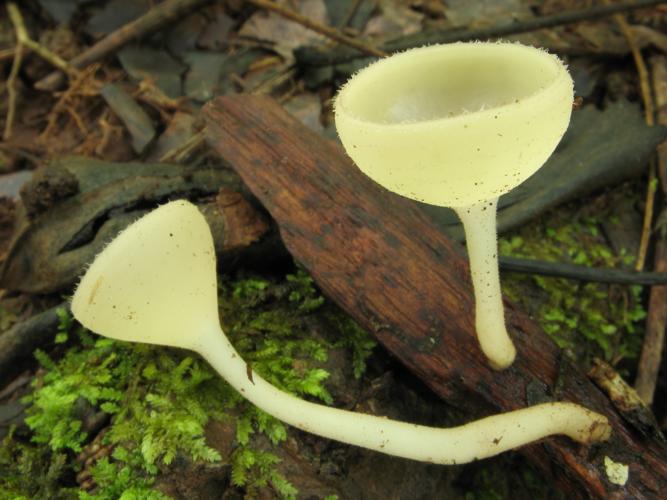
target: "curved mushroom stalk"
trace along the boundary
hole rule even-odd
[[[573,403],[553,402],[488,417],[454,428],[435,428],[337,409],[299,399],[274,387],[253,371],[249,377],[247,366],[231,345],[222,331],[218,329],[206,332],[199,351],[221,376],[246,398],[267,413],[288,424],[307,432],[342,442],[405,458],[440,464],[461,464],[492,456],[556,434],[563,434],[581,443],[588,444],[606,440],[610,435],[611,429],[605,417]]]
[[[556,147],[569,123],[573,99],[573,82],[562,62],[545,51],[513,43],[487,43],[474,42],[429,46],[409,50],[378,61],[355,74],[341,90],[334,101],[336,128],[347,153],[364,173],[390,191],[421,202],[454,208],[464,222],[476,299],[476,328],[483,352],[496,370],[508,367],[514,359],[514,348],[506,331],[497,270],[495,208],[498,197],[516,187],[541,167]]]
[[[248,368],[220,328],[217,304],[216,264],[212,237],[205,219],[195,206],[185,201],[176,201],[165,205],[143,217],[125,230],[99,255],[83,277],[72,301],[72,311],[77,320],[93,331],[115,339],[180,347],[197,351],[241,394],[264,411],[295,427],[324,437],[402,457],[443,464],[463,463],[490,456],[554,434],[564,434],[581,443],[591,443],[607,439],[611,430],[605,417],[572,403],[549,403],[486,418],[452,429],[433,428],[333,408],[301,400],[274,387]]]

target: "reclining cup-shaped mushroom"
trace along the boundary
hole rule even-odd
[[[551,154],[568,126],[573,102],[573,82],[564,65],[558,58],[538,49],[513,43],[481,43],[477,42],[424,47],[407,51],[376,62],[354,75],[340,91],[335,100],[335,119],[338,132],[346,151],[364,173],[390,191],[421,202],[453,208],[462,220],[465,230],[476,303],[476,328],[481,348],[494,368],[501,369],[510,365],[515,358],[515,349],[506,331],[498,274],[496,223],[496,209],[498,197],[514,188],[538,170]]]
[[[607,439],[612,431],[606,418],[579,405],[563,402],[548,403],[487,418],[452,429],[434,428],[336,409],[302,400],[275,388],[250,369],[235,350],[221,329],[218,314],[216,261],[211,233],[203,216],[196,207],[185,201],[177,201],[165,205],[141,218],[112,241],[88,269],[73,297],[72,311],[77,320],[92,331],[118,340],[149,343],[191,349],[201,354],[228,383],[259,408],[290,425],[321,436],[385,453],[418,460],[444,464],[462,463],[494,455],[553,434],[564,434],[581,443],[591,443]]]

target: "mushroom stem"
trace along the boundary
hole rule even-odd
[[[190,349],[199,353],[240,393],[265,412],[299,429],[347,443],[402,457],[443,464],[462,463],[497,454],[553,434],[565,434],[582,443],[590,443],[606,439],[612,431],[605,417],[572,403],[551,403],[490,417],[452,429],[439,429],[395,421],[380,417],[350,412],[304,401],[275,388],[251,370],[234,349],[220,327],[217,294],[216,262],[212,235],[204,217],[195,206],[182,200],[169,203],[146,215],[130,226],[108,245],[88,269],[73,297],[72,310],[75,317],[86,327],[108,337],[124,341],[144,342]]]
[[[498,198],[464,207],[454,208],[463,224],[465,233],[476,305],[475,321],[477,334],[481,348],[494,369],[505,369],[511,365],[516,355],[516,350],[506,330],[498,268],[496,215]]]
[[[607,439],[612,431],[605,417],[576,404],[564,402],[547,403],[485,418],[454,428],[436,428],[392,420],[382,417],[351,412],[305,401],[284,392],[271,385],[255,372],[250,376],[246,364],[232,346],[222,330],[212,329],[200,336],[195,348],[214,368],[229,383],[247,399],[264,411],[278,419],[301,430],[346,443],[401,457],[440,464],[460,464],[495,455],[554,434],[564,434],[579,442],[587,444]]]

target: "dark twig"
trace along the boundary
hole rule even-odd
[[[642,272],[603,268],[596,268],[572,264],[549,262],[500,256],[499,261],[501,271],[565,278],[568,279],[591,282],[633,285],[667,285],[667,272]]]
[[[113,53],[132,41],[139,39],[157,30],[170,23],[183,18],[187,13],[212,0],[168,0],[157,5],[144,15],[128,23],[104,38],[71,60],[70,65],[76,68],[81,69],[92,63],[96,62]],[[58,88],[64,81],[64,75],[60,72],[53,72],[37,82],[35,88],[52,91]]]
[[[268,0],[246,0],[247,2],[260,8],[272,11],[281,16],[302,25],[335,41],[353,48],[367,55],[382,57],[388,55],[383,51],[375,48],[363,42],[350,37],[346,35],[337,29],[324,25],[272,1]]]
[[[611,5],[597,5],[587,9],[561,13],[528,20],[505,23],[481,29],[469,29],[465,27],[452,28],[442,31],[434,31],[414,34],[388,41],[380,49],[386,52],[391,53],[426,44],[441,43],[448,43],[458,41],[481,40],[522,33],[594,19],[666,3],[666,0],[636,0],[615,3]],[[330,49],[306,47],[294,51],[300,64],[319,66],[346,62],[364,56],[355,50],[345,47]]]

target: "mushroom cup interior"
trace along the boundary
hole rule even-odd
[[[554,83],[560,75],[560,68],[551,57],[545,57],[546,53],[534,50],[526,51],[522,46],[510,44],[478,44],[472,52],[468,44],[461,44],[445,51],[435,51],[411,52],[376,65],[373,72],[359,74],[361,80],[341,97],[340,108],[361,120],[385,125],[413,123],[450,118],[513,104],[537,94]],[[364,79],[373,80],[377,85],[364,85]]]
[[[460,43],[418,48],[381,60],[360,71],[341,89],[335,101],[336,127],[346,151],[360,169],[373,180],[393,192],[429,204],[452,207],[465,207],[497,198],[522,182],[536,171],[550,156],[568,126],[572,107],[573,85],[566,68],[558,58],[540,49],[511,43]]]

